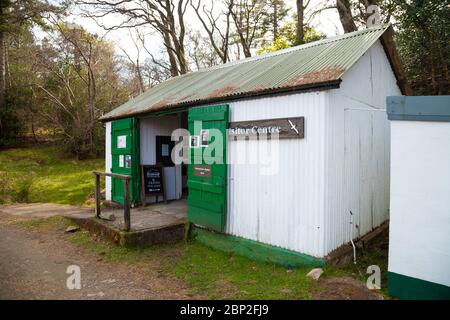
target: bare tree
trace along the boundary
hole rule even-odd
[[[148,26],[160,34],[169,60],[171,75],[175,76],[188,73],[188,65],[185,52],[185,37],[186,31],[184,17],[189,0],[76,0],[76,3],[88,6],[88,9],[84,11],[84,15],[93,19],[106,30],[112,30],[120,28],[132,28],[140,26]],[[123,17],[123,21],[116,25],[112,26],[107,26],[101,19],[109,15],[119,15]]]
[[[236,29],[237,37],[242,48],[245,57],[251,57],[251,50],[254,46],[256,41],[263,36],[260,32],[262,23],[264,23],[269,4],[268,0],[226,0],[227,6],[231,9],[231,13]]]
[[[336,7],[339,14],[340,21],[344,30],[345,33],[352,32],[358,30],[358,29],[355,23],[355,20],[352,13],[352,7],[351,0],[336,0]]]
[[[214,1],[212,1],[210,7],[202,4],[202,0],[191,0],[191,6],[194,10],[208,36],[211,45],[216,53],[220,58],[222,63],[227,63],[229,59],[230,25],[230,19],[232,8],[232,1],[226,5],[227,8],[225,12],[221,11],[218,15],[214,13]],[[225,21],[220,21],[222,19]],[[220,23],[223,22],[223,25]]]
[[[132,76],[130,80],[130,88],[133,96],[136,96],[143,92],[150,87],[152,87],[165,80],[170,76],[170,66],[168,66],[166,62],[156,59],[153,53],[147,48],[146,35],[138,28],[136,28],[133,33],[130,29],[129,34],[134,46],[134,57],[124,48],[119,46],[120,49],[128,62],[127,65],[128,69],[131,69]],[[149,57],[142,61],[142,52],[146,52]]]
[[[43,100],[38,112],[51,125],[57,128],[63,136],[67,146],[80,158],[88,154],[95,154],[97,136],[94,128],[98,127],[98,118],[104,111],[97,107],[97,76],[99,72],[99,66],[106,63],[102,60],[109,60],[111,56],[107,57],[103,52],[111,52],[112,48],[108,46],[94,35],[88,33],[79,26],[55,21],[54,26],[57,30],[56,37],[50,34],[51,40],[45,39],[36,54],[34,59],[40,76],[30,85],[38,90],[33,94]]]
[[[131,65],[134,73],[138,81],[138,89],[136,95],[144,92],[146,88],[144,82],[142,70],[141,55],[142,49],[142,45],[139,44],[140,35],[134,36],[130,30],[129,34],[135,48],[136,57],[133,59],[128,52],[124,48],[119,46],[120,49],[127,59]],[[138,34],[139,30],[134,31]]]

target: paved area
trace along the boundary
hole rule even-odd
[[[162,203],[149,205],[145,207],[132,208],[131,212],[131,227],[132,231],[152,230],[174,225],[186,223],[187,207],[186,200],[171,201],[166,204]],[[23,217],[31,217],[46,218],[57,215],[68,217],[87,218],[94,216],[94,209],[67,205],[40,203],[31,203],[29,204],[17,204],[5,206],[0,206],[0,212],[6,213],[11,215]],[[107,208],[102,210],[102,216],[107,216],[111,214],[115,216],[116,220],[112,221],[104,221],[105,224],[120,230],[124,222],[122,208]]]
[[[152,230],[174,225],[187,223],[187,205],[186,200],[184,200],[171,201],[166,204],[154,204],[143,207],[133,208],[131,211],[131,230],[135,231]],[[116,229],[120,229],[124,225],[123,213],[123,209],[118,208],[116,209],[108,209],[102,211],[102,215],[106,216],[111,213],[117,218],[113,221],[104,221],[105,224],[115,227]]]
[[[76,217],[86,217],[93,216],[93,209],[67,205],[44,203],[27,203],[25,204],[3,205],[0,206],[0,212],[16,216],[25,217],[31,217],[46,218],[58,215],[69,217],[71,216]]]
[[[179,283],[162,275],[159,271],[157,263],[153,264],[149,261],[143,270],[139,268],[122,263],[106,262],[98,255],[92,254],[76,246],[65,239],[64,230],[56,231],[37,232],[22,228],[10,222],[12,218],[0,212],[0,299],[189,299],[190,297],[185,288]],[[76,265],[80,267],[81,275],[81,290],[69,290],[66,285],[67,278],[71,275],[66,273],[69,265]]]

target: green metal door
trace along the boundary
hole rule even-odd
[[[226,152],[227,145],[226,136],[226,131],[228,127],[228,105],[219,105],[217,106],[197,107],[189,110],[188,119],[188,123],[190,135],[189,144],[189,156],[190,162],[188,166],[188,218],[190,222],[218,231],[223,231],[226,223],[227,201],[227,175]]]
[[[112,173],[123,174],[131,176],[130,189],[130,201],[132,205],[136,205],[139,201],[140,195],[140,174],[139,165],[140,161],[139,156],[139,120],[136,118],[128,118],[117,120],[112,122],[111,133]],[[124,203],[124,184],[122,179],[112,178],[112,200],[122,204]]]

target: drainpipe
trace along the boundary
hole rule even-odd
[[[353,248],[353,263],[356,264],[356,247],[353,241],[353,214],[351,210],[350,212],[350,236],[351,244]]]

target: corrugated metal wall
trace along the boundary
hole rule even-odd
[[[278,161],[277,169],[270,174],[264,174],[269,172],[263,143],[254,141],[228,141],[229,176],[227,233],[319,257],[323,250],[324,170],[324,133],[325,93],[306,93],[299,94],[235,102],[230,105],[230,122],[300,116],[305,116],[305,139],[288,139],[280,140],[278,148],[268,150],[267,155]],[[236,164],[237,160],[248,155],[255,157],[260,153],[260,161],[256,164]]]
[[[343,78],[341,88],[329,91],[327,98],[326,119],[326,138],[325,211],[325,227],[324,238],[325,246],[322,255],[326,255],[333,250],[350,241],[350,232],[356,238],[362,236],[388,219],[389,207],[389,167],[390,129],[385,110],[385,104],[386,96],[400,94],[400,90],[395,83],[395,78],[380,43],[378,41]],[[359,228],[350,229],[350,209],[354,215],[354,222]]]

